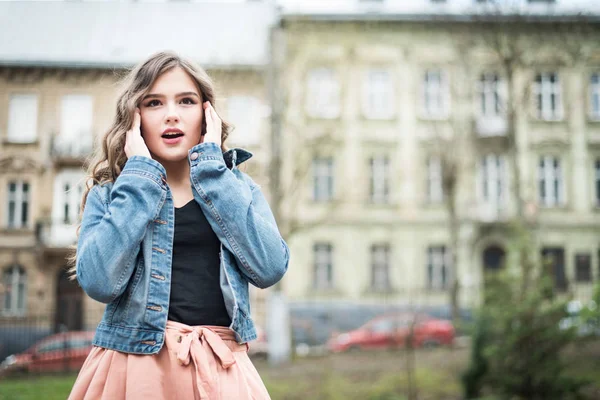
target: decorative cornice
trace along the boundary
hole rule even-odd
[[[17,173],[36,172],[40,172],[43,167],[42,163],[38,160],[25,156],[8,155],[0,158],[0,173],[16,172]]]

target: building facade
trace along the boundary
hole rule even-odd
[[[290,236],[292,262],[283,287],[292,302],[315,304],[353,303],[435,307],[447,305],[454,277],[460,282],[460,305],[470,308],[479,302],[485,270],[497,270],[514,256],[507,233],[510,219],[519,218],[534,225],[537,257],[553,256],[548,270],[560,291],[572,292],[584,300],[590,298],[593,284],[600,279],[600,101],[598,85],[600,62],[598,10],[590,10],[584,19],[574,21],[571,6],[527,4],[517,13],[482,8],[464,1],[426,2],[363,1],[319,7],[295,3],[284,10],[280,32],[287,56],[280,72],[287,106],[282,114],[282,132],[286,164],[284,182],[300,181],[290,193],[286,216],[297,227]],[[445,180],[450,174],[456,177],[456,266],[453,262]],[[499,51],[513,51],[510,76],[498,57]],[[518,176],[520,196],[516,196],[513,172]],[[448,159],[453,160],[454,172],[446,170]]]

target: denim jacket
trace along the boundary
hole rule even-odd
[[[92,298],[107,305],[93,341],[94,345],[127,353],[146,354],[157,354],[163,345],[170,298],[174,226],[174,206],[172,194],[166,182],[166,169],[158,162],[145,156],[131,156],[115,182],[92,186],[86,200],[77,246],[77,280],[85,292]],[[288,267],[289,249],[279,232],[272,212],[258,185],[235,166],[252,157],[251,153],[242,149],[232,149],[223,153],[217,144],[208,142],[195,145],[188,153],[188,157],[193,195],[220,241],[220,285],[236,339],[240,344],[257,338],[250,312],[248,283],[260,288],[266,288],[281,280]]]

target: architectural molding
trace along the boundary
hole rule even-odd
[[[15,155],[9,155],[7,156],[0,157],[0,174],[7,173],[29,173],[33,172],[35,173],[42,172],[43,168],[43,163],[36,159],[35,158],[24,155],[19,156]]]

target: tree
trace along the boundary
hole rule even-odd
[[[519,247],[517,253],[527,257],[517,258],[514,264],[509,263],[503,271],[491,273],[486,278],[486,291],[478,320],[470,368],[463,377],[466,398],[478,398],[483,392],[515,399],[543,400],[579,398],[580,391],[586,382],[567,375],[568,368],[563,356],[563,351],[576,340],[575,328],[562,328],[560,322],[567,317],[567,300],[555,294],[553,280],[545,274],[544,260],[536,261],[532,256],[534,246],[531,232],[521,224],[516,223],[511,226],[511,232],[515,239],[514,244]]]

